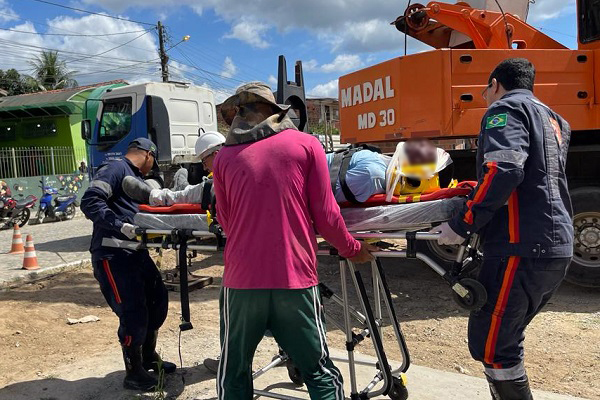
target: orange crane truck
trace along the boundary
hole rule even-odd
[[[498,63],[507,58],[522,57],[530,60],[537,69],[535,93],[538,98],[564,117],[571,125],[573,133],[569,153],[567,171],[574,209],[574,258],[567,277],[570,282],[587,286],[600,286],[600,0],[577,0],[578,50],[569,49],[525,22],[529,4],[528,0],[472,0],[455,4],[439,2],[411,5],[392,24],[400,31],[434,48],[430,51],[398,57],[341,77],[339,83],[341,139],[343,143],[360,143],[391,144],[411,138],[430,138],[448,144],[453,143],[463,148],[451,151],[455,164],[455,177],[461,180],[474,179],[476,138],[487,106],[482,95],[490,73]],[[427,251],[440,261],[450,261],[455,250],[432,242],[427,244]]]

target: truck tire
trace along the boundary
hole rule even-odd
[[[574,227],[574,256],[565,279],[569,282],[577,285],[591,287],[600,287],[600,187],[581,187],[571,191],[571,197],[574,215],[573,219]]]

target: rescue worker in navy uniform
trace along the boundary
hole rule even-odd
[[[161,368],[167,373],[175,372],[176,365],[162,360],[156,351],[158,330],[166,319],[168,308],[168,295],[159,271],[146,250],[129,250],[102,246],[103,238],[110,238],[126,240],[135,238],[135,228],[132,224],[134,215],[138,210],[139,203],[133,200],[122,191],[122,181],[125,176],[132,176],[142,181],[144,176],[156,165],[157,147],[150,139],[138,138],[130,143],[127,154],[121,159],[108,161],[100,166],[81,202],[81,209],[86,216],[93,221],[93,235],[90,249],[95,276],[106,300],[113,311],[119,318],[118,336],[122,347],[126,370],[124,387],[129,389],[149,391],[158,384],[158,379],[147,371],[152,370],[156,372]]]
[[[501,400],[532,399],[524,364],[523,340],[525,328],[548,301],[561,283],[571,260],[573,248],[572,210],[565,170],[571,130],[568,123],[536,98],[532,93],[535,79],[535,68],[527,59],[508,59],[499,64],[491,74],[484,95],[489,108],[482,121],[477,157],[478,184],[460,214],[431,232],[442,232],[438,243],[449,245],[462,243],[472,234],[478,233],[482,236],[484,259],[478,279],[486,288],[488,295],[487,303],[479,310],[470,315],[468,332],[469,348],[473,358],[483,363],[493,399]]]

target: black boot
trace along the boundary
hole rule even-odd
[[[156,348],[158,333],[157,329],[156,331],[149,331],[146,336],[145,342],[143,346],[143,365],[146,370],[153,370],[158,373],[161,367],[165,373],[172,373],[176,371],[176,366],[174,363],[163,361],[159,355],[156,351]]]
[[[214,374],[217,374],[220,361],[220,357],[218,357],[214,359],[212,358],[208,358],[204,360],[203,364],[208,371]]]
[[[142,355],[142,346],[122,346],[123,354],[126,370],[126,375],[123,384],[126,389],[149,391],[153,390],[158,384],[158,380],[143,368]]]
[[[515,380],[503,381],[497,381],[493,380],[489,377],[487,377],[489,384],[492,399],[497,400],[534,400],[529,385],[527,375],[524,376]]]
[[[149,185],[143,182],[132,176],[125,176],[122,182],[122,188],[126,195],[132,199],[142,204],[149,204],[150,200],[150,196],[152,189]]]

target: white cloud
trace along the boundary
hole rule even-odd
[[[345,72],[356,69],[362,66],[363,64],[360,56],[353,54],[342,54],[337,56],[331,63],[322,65],[321,70],[326,73],[337,72]]]
[[[317,85],[307,93],[309,97],[327,97],[338,98],[338,80],[336,79],[326,83]]]
[[[303,71],[313,71],[317,69],[318,65],[318,64],[317,60],[313,59],[307,61],[303,61],[302,65]]]
[[[264,34],[270,27],[266,24],[257,22],[253,20],[243,18],[233,25],[231,31],[223,37],[226,38],[239,40],[249,44],[254,47],[263,49],[269,47],[270,44],[264,39]]]
[[[160,79],[156,61],[146,63],[142,61],[157,59],[155,36],[150,31],[129,44],[114,50],[112,49],[141,35],[142,32],[111,36],[110,39],[101,37],[56,36],[0,31],[0,40],[3,40],[3,55],[0,59],[0,69],[14,68],[25,74],[31,74],[33,70],[29,63],[44,49],[58,50],[60,58],[66,61],[68,69],[76,71],[75,79],[81,84],[85,84],[122,78],[128,81],[143,79]],[[96,15],[87,15],[79,18],[61,16],[47,21],[48,28],[44,33],[63,34],[75,33],[80,34],[97,34],[121,32],[142,31],[146,28],[132,22],[111,19]],[[38,33],[30,22],[9,27],[9,28]],[[95,57],[91,56],[104,52],[108,53]]]
[[[269,75],[268,79],[268,83],[273,87],[277,85],[278,81],[276,77],[273,75]]]
[[[554,19],[562,15],[569,13],[575,14],[576,10],[576,4],[575,0],[545,0],[541,1],[538,1],[530,6],[529,16],[528,20],[535,22],[539,22]]]
[[[6,0],[0,0],[0,22],[7,22],[14,21],[19,19],[18,14],[8,5]]]
[[[237,72],[237,67],[233,62],[232,58],[228,56],[224,59],[223,68],[221,72],[221,76],[225,78],[232,78]]]

